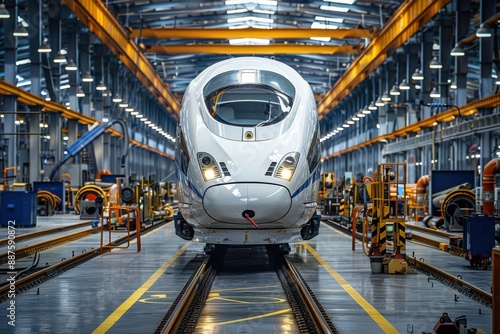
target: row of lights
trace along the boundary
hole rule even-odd
[[[323,137],[320,141],[322,142],[334,136],[359,121],[360,119],[365,117],[370,114],[373,110],[377,110],[377,107],[373,102],[369,104],[371,105],[366,106],[363,108],[354,116],[349,120],[348,120],[342,125],[331,131]]]
[[[116,103],[120,103],[119,106],[125,108],[125,111],[129,112],[145,124],[155,130],[166,138],[175,143],[175,138],[141,114],[133,108],[123,101],[119,94],[117,94],[113,97],[112,101]],[[53,61],[59,64],[66,64],[65,69],[67,71],[77,71],[77,66],[72,59],[66,60],[63,52],[58,51]],[[19,23],[13,34],[16,37],[27,37],[29,34],[23,24]],[[6,19],[10,18],[10,14],[2,2],[0,5],[0,19]],[[38,52],[43,53],[50,53],[52,50],[45,39],[38,49]],[[82,78],[82,82],[88,83],[93,82],[93,78],[89,72],[86,72]],[[106,87],[102,81],[96,86],[96,90],[101,91],[106,91]],[[85,94],[81,87],[78,87],[76,95],[78,97],[84,97]],[[40,123],[40,128],[47,128],[48,124],[44,123]],[[44,138],[49,140],[50,138]]]

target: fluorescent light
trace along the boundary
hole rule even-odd
[[[252,3],[263,5],[273,6],[277,6],[277,1],[269,0],[254,0],[256,1],[251,1]],[[246,0],[226,0],[225,3],[227,5],[231,5],[246,4],[250,1]]]
[[[314,22],[311,24],[311,28],[314,29],[338,29],[339,27],[340,26],[329,24],[327,24],[319,22]]]
[[[342,4],[349,4],[349,5],[353,4],[356,0],[324,0],[322,1],[328,2],[332,2]]]
[[[325,10],[338,12],[342,12],[344,13],[349,11],[349,8],[341,7],[326,5],[321,5],[320,8],[321,10]]]
[[[342,18],[334,18],[330,17],[316,16],[315,19],[317,21],[324,22],[328,22],[341,23],[345,20]]]
[[[230,39],[229,42],[232,45],[269,45],[270,41],[269,39],[253,38],[241,38],[237,39]]]
[[[24,58],[26,59],[22,59],[18,61],[16,61],[16,66],[28,64],[32,63],[30,62],[32,61],[28,58]]]
[[[248,10],[244,8],[240,9],[235,9],[229,10],[225,13],[230,14],[236,14],[248,12]]]
[[[253,16],[246,16],[242,17],[238,17],[232,18],[227,19],[227,22],[230,23],[235,23],[251,21],[261,23],[266,23],[271,24],[275,21],[274,20],[269,18],[265,18]]]
[[[252,10],[252,12],[262,14],[271,15],[275,14],[275,11],[273,10],[265,10],[259,9],[256,9]]]

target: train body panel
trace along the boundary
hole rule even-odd
[[[210,67],[198,76],[189,86],[183,100],[177,135],[176,162],[178,181],[179,216],[176,222],[176,231],[181,237],[198,242],[234,244],[254,244],[283,243],[302,240],[309,237],[310,223],[316,209],[316,196],[318,188],[320,151],[317,113],[314,98],[308,84],[291,68],[273,60],[250,57],[243,57],[224,61]]]

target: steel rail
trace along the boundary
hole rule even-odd
[[[195,273],[192,274],[187,283],[181,291],[169,310],[160,323],[155,333],[173,333],[178,326],[180,321],[184,316],[187,310],[187,309],[194,297],[194,292],[202,278],[205,274],[210,257],[211,256],[207,256]]]
[[[90,221],[85,221],[87,222],[82,222],[70,225],[53,228],[39,231],[20,235],[16,235],[15,239],[16,243],[25,241],[31,239],[51,234],[65,231],[78,228],[85,227],[90,225]],[[8,245],[9,237],[4,239],[0,239],[0,247]]]
[[[319,333],[338,333],[331,320],[324,309],[320,304],[303,278],[295,267],[290,261],[287,257],[283,257],[285,267],[291,277],[295,283],[306,307],[314,322]]]
[[[77,240],[78,240],[93,234],[99,233],[99,228],[90,228],[85,230],[66,235],[53,239],[37,243],[36,244],[13,250],[15,254],[16,259],[18,259],[58,246]],[[13,251],[9,251],[4,253],[0,254],[0,264],[4,264],[8,262],[8,257]],[[18,241],[16,237],[16,242]]]
[[[68,259],[47,267],[21,278],[16,280],[15,285],[16,294],[26,291],[37,285],[58,275],[80,264],[100,255],[100,250],[98,246],[97,248],[87,251]],[[1,303],[8,299],[8,294],[12,292],[10,289],[12,287],[8,284],[0,287],[0,303]],[[167,221],[163,221],[158,223],[150,225],[142,230],[146,233],[164,225]],[[128,236],[126,235],[115,240],[107,245],[111,244],[115,245],[123,243],[128,240]],[[130,237],[135,237],[137,231],[133,231],[130,235]],[[99,231],[98,227],[94,228]]]
[[[406,260],[408,264],[418,270],[436,278],[446,285],[448,285],[468,297],[482,304],[491,309],[492,307],[492,294],[488,293],[472,284],[468,283],[464,281],[459,277],[454,276],[436,267],[426,263],[422,260],[420,260],[411,257],[407,257]]]

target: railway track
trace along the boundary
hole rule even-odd
[[[462,277],[453,275],[432,265],[425,263],[424,259],[418,259],[414,257],[407,256],[405,259],[409,266],[430,277],[455,290],[469,298],[491,309],[492,307],[492,294],[485,291],[463,280]],[[421,233],[412,233],[411,241],[420,243],[427,246],[443,250],[441,247],[442,243],[449,241],[449,237],[455,235],[445,232],[411,225],[407,225],[412,229],[419,231]],[[345,226],[332,220],[328,220],[327,224],[347,234],[351,234],[351,231]],[[446,251],[454,255],[464,258],[464,251],[460,248],[448,244]],[[356,232],[356,238],[362,240],[362,233]],[[433,237],[427,237],[423,233],[433,235]],[[436,236],[442,239],[436,239]]]
[[[82,222],[70,225],[53,228],[25,234],[16,235],[16,243],[23,242],[28,240],[45,236],[57,233],[79,228],[86,227],[90,225],[90,221]],[[8,245],[9,237],[4,239],[0,239],[0,247]]]
[[[26,275],[15,280],[15,292],[18,294],[29,290],[36,286],[73,268],[80,264],[100,255],[102,250],[99,248],[94,248],[72,257],[64,260],[53,265],[36,270]],[[9,299],[8,294],[12,292],[12,284],[7,284],[0,287],[0,303],[1,303]],[[167,223],[167,219],[147,226],[140,231],[141,236]],[[105,247],[110,246],[117,246],[127,242],[129,237],[126,235],[116,239],[111,243],[104,245]],[[136,237],[137,231],[130,231],[130,240]],[[97,227],[91,229],[93,233],[99,233],[100,229]],[[103,247],[102,252],[107,252],[111,250]],[[50,243],[55,240],[50,240],[44,243]],[[84,233],[89,233],[87,229]],[[16,251],[16,259],[18,253]]]
[[[155,333],[194,333],[202,309],[209,294],[213,283],[217,276],[218,269],[224,261],[226,247],[217,247],[215,251],[206,258],[197,270],[190,278],[160,323]],[[307,284],[298,271],[278,247],[268,245],[267,254],[275,269],[293,313],[300,333],[338,333],[333,323]]]
[[[99,233],[100,229],[97,227],[91,228],[49,240],[44,241],[31,245],[20,248],[15,248],[15,255],[17,260],[37,253],[58,246],[77,240],[81,239],[93,234]],[[4,253],[0,254],[0,265],[8,262],[9,256],[12,252],[9,251]],[[19,238],[16,237],[16,242],[19,242]]]

